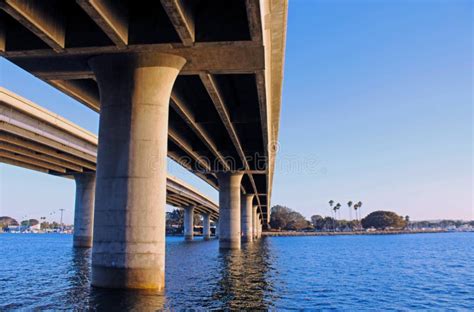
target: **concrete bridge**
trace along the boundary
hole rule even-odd
[[[97,145],[97,136],[63,118],[5,89],[0,86],[0,162],[33,170],[67,178],[75,179],[76,185],[74,247],[92,247],[92,240],[94,213],[95,180]],[[205,238],[210,238],[210,223],[211,219],[217,222],[219,216],[218,205],[212,200],[194,188],[175,177],[168,175],[166,185],[167,196],[165,201],[170,205],[185,209],[185,230],[187,239],[192,239],[194,226],[193,222],[194,218],[193,213],[197,212],[203,216],[203,234]]]
[[[164,212],[166,200],[166,155],[172,158],[219,190],[219,230],[220,248],[240,248],[241,239],[252,241],[252,217],[258,215],[256,224],[268,225],[276,143],[278,136],[286,29],[287,0],[279,0],[108,1],[102,0],[52,1],[0,0],[0,50],[2,55],[14,63],[100,113],[99,140],[96,181],[92,284],[96,286],[128,288],[162,288],[164,284]]]

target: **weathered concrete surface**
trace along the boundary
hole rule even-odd
[[[253,204],[254,194],[242,194],[241,199],[241,221],[242,241],[253,241]]]
[[[194,237],[194,206],[190,206],[185,208],[184,209],[184,234],[185,240],[191,241]]]
[[[256,219],[255,230],[255,238],[257,238],[257,239],[261,237],[262,227],[260,216],[259,212],[256,209],[255,213]]]
[[[219,226],[219,247],[222,249],[240,249],[241,242],[240,193],[240,187],[243,173],[237,172],[234,173],[230,172],[221,172],[216,175],[218,176],[220,192],[219,193],[219,205],[220,209]]]
[[[97,56],[88,61],[96,76],[100,91],[101,101],[101,112],[99,128],[99,143],[97,165],[94,240],[92,259],[92,285],[102,287],[117,288],[162,289],[165,284],[165,215],[166,193],[166,168],[169,104],[171,91],[175,80],[185,61],[182,57],[157,53],[143,53],[141,54],[121,54]]]
[[[83,247],[88,248],[92,247],[94,216],[95,186],[95,173],[84,173],[75,175],[76,189],[75,206],[74,223],[73,246],[76,247]]]
[[[253,222],[252,226],[253,230],[253,238],[257,238],[257,225],[259,221],[258,220],[258,213],[257,215],[258,210],[258,206],[256,205],[254,205],[253,208]]]
[[[208,214],[202,214],[203,219],[202,224],[203,222],[203,237],[205,240],[209,240],[211,236],[210,223],[210,215]]]

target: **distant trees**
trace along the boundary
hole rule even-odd
[[[60,224],[54,221],[50,223],[51,222],[44,221],[42,223],[41,221],[40,228],[42,230],[54,229],[58,229],[60,228]]]
[[[168,232],[171,233],[180,233],[183,231],[184,225],[184,210],[182,209],[174,209],[173,211],[169,212],[166,213],[166,227]],[[194,226],[197,226],[202,225],[202,222],[200,214],[196,213],[194,213]]]
[[[416,229],[429,228],[442,228],[455,227],[459,227],[465,225],[467,225],[474,226],[474,221],[452,220],[438,220],[436,221],[410,221],[410,228]]]
[[[24,226],[34,226],[40,223],[39,222],[37,219],[28,219],[30,220],[25,220],[21,221],[21,225]]]
[[[323,217],[319,215],[313,215],[311,218],[311,222],[314,228],[318,231],[333,231],[337,230],[339,231],[348,230],[352,230],[360,228],[359,222],[355,220],[337,220],[331,217]]]
[[[311,218],[311,222],[313,226],[316,230],[323,231],[327,231],[335,228],[336,221],[334,218],[330,217],[323,217],[319,215],[313,215]]]
[[[406,228],[407,223],[404,217],[400,216],[393,212],[389,211],[376,211],[371,213],[361,220],[362,225],[364,228],[368,228],[372,227],[377,229],[396,228]]]
[[[311,226],[310,222],[305,219],[301,214],[289,208],[284,206],[277,205],[272,207],[271,211],[270,220],[270,224],[271,228],[277,229],[290,230],[300,230],[305,229]]]
[[[350,220],[352,220],[352,207],[353,203],[354,202],[350,201],[347,203],[348,209],[349,207],[349,212]]]
[[[167,227],[172,226],[182,227],[184,222],[184,210],[180,209],[174,209],[173,211],[169,212],[166,213],[166,225]]]
[[[18,226],[18,222],[14,218],[7,216],[0,216],[0,229],[6,228],[9,226]]]
[[[362,203],[360,200],[359,202],[353,205],[354,211],[355,209],[356,220],[360,220],[360,208],[362,207]]]

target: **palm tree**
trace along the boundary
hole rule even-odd
[[[357,203],[353,205],[353,209],[355,210],[355,217],[356,221],[355,226],[354,226],[357,231],[359,228],[359,224],[358,211],[358,207],[359,209],[358,203]]]
[[[334,230],[336,230],[337,213],[337,212],[340,208],[341,207],[340,203],[337,203],[334,207],[334,209],[333,207],[335,217],[334,224]]]
[[[352,221],[352,208],[351,208],[353,204],[352,200],[351,202],[350,200],[347,204],[349,208],[349,213],[350,219],[349,217],[350,221]]]
[[[355,215],[357,222],[358,220],[358,213],[357,215],[358,204],[357,203],[353,205],[353,207],[355,211]]]
[[[331,200],[330,199],[329,204],[331,208],[332,211],[333,207],[332,209],[334,203],[334,202],[335,201]],[[333,228],[334,226],[334,221],[333,223]]]
[[[357,204],[358,206],[359,214],[359,218],[361,218],[361,209],[360,211],[362,204],[362,203],[360,200]]]

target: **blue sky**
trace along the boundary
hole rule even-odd
[[[274,184],[272,203],[286,205],[308,216],[315,214],[329,215],[328,201],[332,199],[343,204],[350,200],[363,202],[362,213],[383,209],[409,216],[413,219],[463,218],[474,219],[473,196],[473,122],[473,6],[472,1],[407,1],[291,0],[289,11],[284,86],[278,156]],[[39,217],[65,207],[65,222],[72,222],[75,182],[0,164],[0,215]],[[96,133],[98,125],[97,114],[6,61],[0,59],[0,84]],[[217,200],[217,193],[204,183],[170,161],[170,173],[182,178]],[[347,209],[342,210],[342,217],[348,217]]]

